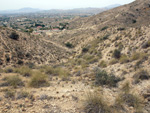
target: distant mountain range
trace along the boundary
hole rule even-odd
[[[16,10],[6,10],[0,11],[0,14],[9,14],[22,13],[29,13],[41,11],[41,10],[36,8],[32,8],[26,7],[27,8],[23,8]]]
[[[47,10],[43,10],[36,8],[31,8],[29,7],[23,8],[16,10],[4,10],[0,11],[0,14],[13,14],[28,13],[37,13],[35,12],[44,13],[58,14],[61,13],[74,13],[72,14],[79,13],[87,13],[85,14],[89,13],[93,14],[97,14],[103,11],[114,8],[120,6],[120,4],[113,4],[115,5],[111,5],[103,8],[83,8],[69,9],[68,10],[56,9]]]
[[[110,5],[104,8],[110,9],[121,6],[120,4],[112,4],[114,5]]]

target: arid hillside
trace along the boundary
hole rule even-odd
[[[95,38],[100,34],[101,35],[108,28],[113,30],[118,28],[119,29],[124,28],[128,29],[129,28],[140,28],[144,26],[145,28],[145,26],[149,27],[150,23],[149,22],[150,16],[149,11],[150,9],[148,0],[143,1],[139,0],[136,1],[127,5],[122,6],[99,14],[91,17],[81,18],[76,19],[71,21],[69,24],[69,28],[70,30],[59,32],[61,33],[55,33],[50,36],[50,40],[56,41],[57,42],[63,45],[67,42],[68,42],[72,43],[75,48],[81,48],[80,46],[84,44],[86,45],[89,42]],[[112,32],[110,35],[113,34]]]
[[[59,62],[63,59],[66,59],[70,53],[70,52],[67,48],[63,47],[57,46],[57,44],[50,42],[52,41],[47,41],[43,39],[45,38],[39,37],[31,36],[27,34],[16,31],[12,29],[2,27],[1,29],[0,27],[0,65],[7,66],[5,65],[10,65],[21,64],[19,65],[31,63],[40,64],[50,64]]]
[[[3,67],[7,65],[7,68],[0,68],[0,103],[1,105],[0,110],[3,112],[24,112],[28,113],[32,112],[39,113],[98,113],[150,113],[150,33],[150,0],[137,0],[132,3],[107,11],[91,17],[81,18],[77,18],[70,21],[68,30],[63,30],[59,32],[52,32],[49,36],[45,35],[44,37],[32,36],[7,28],[0,28],[0,63]],[[22,65],[24,64],[31,64],[29,65]]]
[[[149,10],[150,12],[150,7],[149,0],[143,0],[145,1],[139,0],[137,0],[129,4],[115,8],[111,10],[107,11],[105,11],[97,15],[93,16],[89,18],[81,19],[79,19],[75,21],[71,24],[71,28],[87,27],[96,26],[99,28],[103,27],[103,25],[108,25],[115,26],[122,25],[127,27],[131,26],[137,27],[145,25],[149,25],[149,21],[148,21],[150,17]],[[73,26],[75,27],[72,27]]]
[[[122,79],[118,84],[117,89],[118,94],[120,90],[126,82],[129,82],[131,86],[131,90],[132,94],[137,94],[144,97],[146,104],[143,105],[143,112],[148,113],[149,111],[148,107],[150,104],[149,99],[149,91],[150,82],[149,77],[150,79],[150,73],[149,69],[150,65],[150,51],[149,53],[150,45],[150,22],[149,24],[150,16],[150,4],[149,0],[141,1],[143,0],[136,0],[135,2],[107,11],[91,17],[77,19],[70,23],[70,30],[52,34],[48,39],[63,45],[66,43],[71,43],[73,48],[69,50],[73,50],[75,54],[69,60],[66,64],[66,68],[67,66],[73,74],[77,74],[85,75],[92,79],[93,79],[94,75],[93,70],[97,69],[104,70],[111,76],[118,77]],[[103,77],[98,78],[94,78],[100,83],[99,85],[106,89],[111,86],[110,82],[112,78]],[[124,106],[125,111],[118,111],[121,112],[132,112],[138,110],[134,107],[130,109],[130,105]],[[102,73],[98,76],[102,76]],[[115,89],[110,89],[111,91]]]

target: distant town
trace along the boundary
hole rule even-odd
[[[0,11],[0,26],[7,27],[31,34],[36,35],[46,34],[50,34],[52,32],[59,32],[63,30],[68,30],[69,28],[69,22],[74,19],[77,18],[82,17],[86,17],[94,15],[109,9],[119,6],[119,4],[117,4],[103,8],[83,8],[68,10],[47,10],[43,11],[35,9],[29,8],[25,8],[17,10],[11,11]]]
[[[9,27],[13,29],[35,35],[41,35],[43,33],[48,34],[50,32],[58,32],[63,30],[67,30],[68,28],[69,23],[67,22],[74,18],[74,16],[73,15],[69,15],[65,16],[66,15],[60,16],[50,16],[52,15],[46,16],[38,14],[36,15],[31,16],[27,15],[26,16],[22,15],[9,15],[1,16],[0,19],[0,26]]]

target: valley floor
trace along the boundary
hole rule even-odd
[[[22,98],[18,99],[18,97],[13,99],[9,98],[2,98],[4,97],[4,93],[3,91],[8,89],[8,87],[2,87],[0,88],[1,92],[0,91],[0,96],[2,100],[0,102],[0,113],[23,113],[21,112],[28,113],[80,113],[82,104],[82,101],[80,100],[83,100],[87,91],[93,90],[92,88],[83,78],[79,77],[72,77],[71,80],[67,81],[63,81],[56,77],[52,77],[54,78],[51,78],[50,85],[49,87],[35,88],[20,88],[15,89],[15,92],[26,91],[31,93],[33,97],[27,98]],[[15,74],[11,73],[8,73],[10,74],[1,74],[1,79],[5,76],[10,76]]]

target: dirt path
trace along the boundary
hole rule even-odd
[[[42,39],[40,40],[44,41],[48,43],[52,43],[51,44],[55,45],[55,46],[65,50],[65,51],[70,52],[71,52],[71,50],[61,45],[56,43],[56,42],[51,41],[51,40]]]

